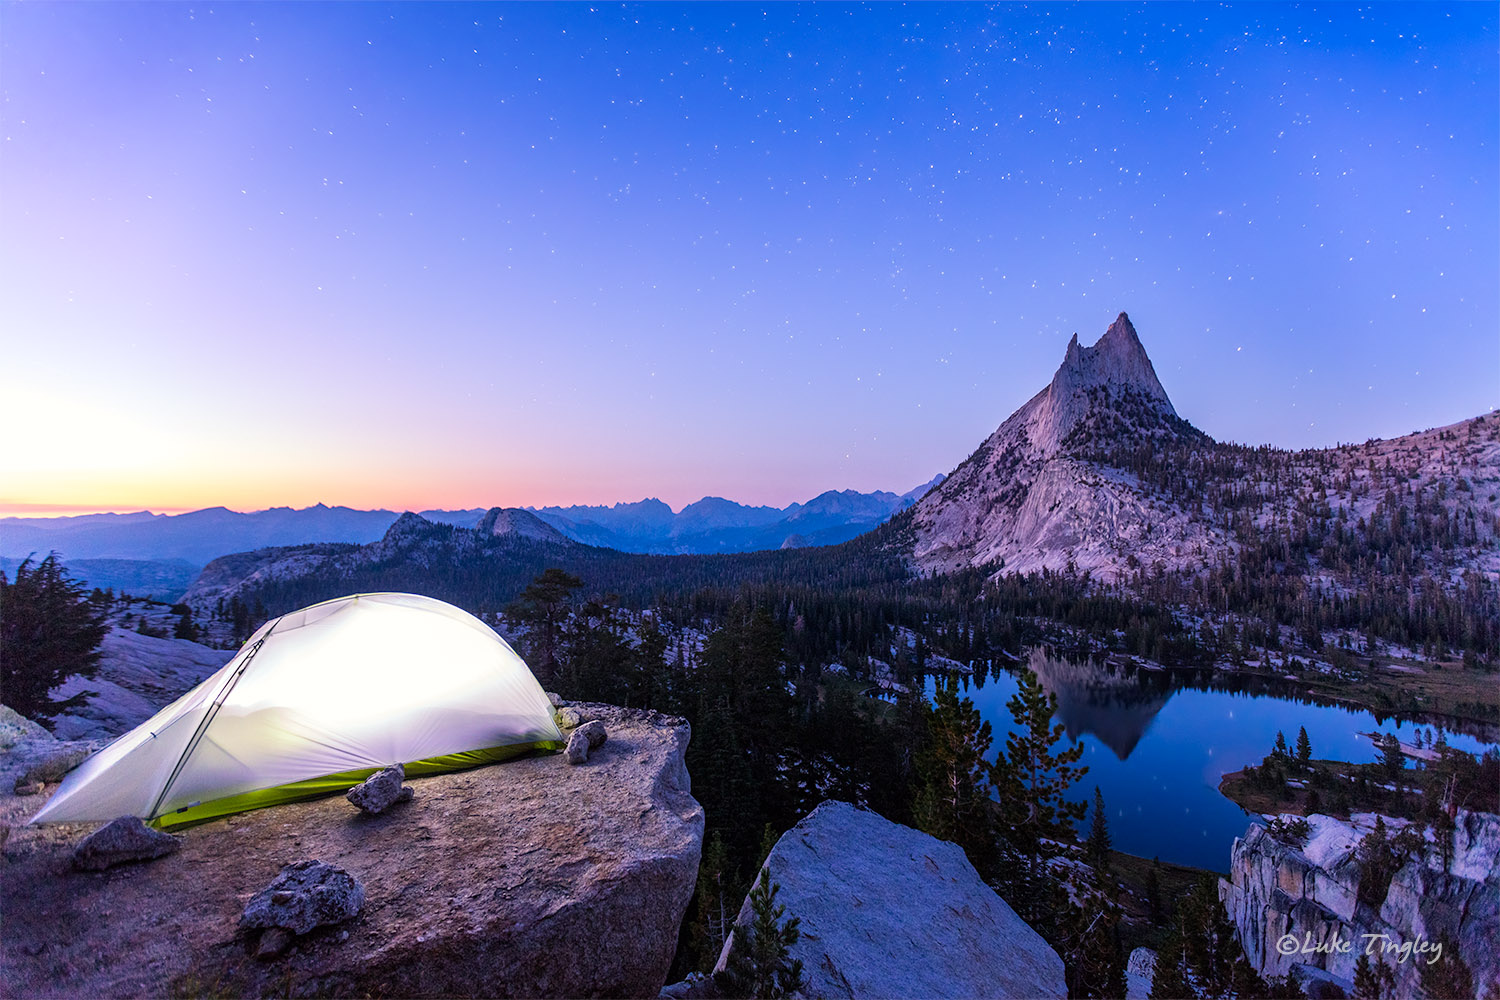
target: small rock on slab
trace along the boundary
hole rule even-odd
[[[408,801],[414,797],[413,789],[404,786],[404,767],[400,762],[377,772],[346,793],[346,799],[367,813],[378,814],[395,804]]]
[[[180,850],[181,838],[148,827],[139,817],[125,816],[116,819],[97,830],[80,843],[74,852],[73,864],[76,869],[87,871],[99,871],[121,863],[154,859]]]
[[[305,934],[319,926],[339,923],[356,915],[363,905],[365,893],[363,885],[347,871],[316,860],[308,860],[284,866],[279,875],[264,889],[250,900],[240,919],[240,927],[250,929],[280,928],[298,935]]]
[[[560,707],[555,710],[554,716],[560,729],[573,729],[581,725],[584,721],[582,716],[577,709],[570,707]]]
[[[565,756],[569,764],[581,764],[587,761],[590,753],[606,742],[607,734],[604,724],[597,719],[579,726],[570,736],[565,750]]]
[[[20,792],[21,787],[37,783],[50,783],[59,782],[71,770],[90,756],[92,749],[87,745],[72,745],[46,754],[34,762],[16,779],[15,788],[18,794],[35,794]]]

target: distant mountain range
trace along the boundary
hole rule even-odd
[[[269,548],[217,558],[194,582],[185,599],[203,614],[238,602],[275,614],[347,592],[412,589],[479,610],[502,608],[545,567],[560,567],[584,579],[590,592],[648,604],[713,589],[721,595],[749,586],[891,595],[910,587],[914,576],[958,573],[965,580],[1043,573],[1122,586],[1123,592],[1207,614],[1245,613],[1245,625],[1225,624],[1212,640],[1237,653],[1268,640],[1263,623],[1274,617],[1318,651],[1328,629],[1372,629],[1407,646],[1459,652],[1476,662],[1500,644],[1500,413],[1390,439],[1298,451],[1218,442],[1177,415],[1130,320],[1122,313],[1092,348],[1072,340],[1052,381],[1008,418],[949,477],[906,495],[833,493],[778,511],[708,498],[675,514],[655,500],[612,507],[464,512],[458,526],[407,512],[375,542]],[[838,544],[799,548],[800,543],[855,534],[863,523],[874,528]],[[720,546],[708,554],[653,554],[709,546]],[[598,543],[652,550],[630,554]],[[1110,745],[1129,746],[1124,732]]]
[[[320,508],[241,515],[218,509],[168,519],[139,514],[56,520],[49,527],[14,519],[0,521],[6,555],[55,547],[70,555],[173,556],[239,549],[207,566],[188,591],[200,609],[237,597],[281,610],[355,589],[418,589],[464,604],[501,606],[545,566],[561,565],[602,589],[646,595],[775,579],[813,586],[847,586],[853,577],[886,585],[919,574],[977,571],[993,576],[1048,571],[1119,583],[1143,595],[1198,606],[1273,607],[1311,633],[1375,615],[1398,622],[1401,638],[1490,649],[1500,620],[1500,413],[1390,439],[1295,452],[1216,441],[1178,416],[1129,318],[1122,313],[1092,348],[1072,340],[1052,381],[1002,423],[952,474],[904,494],[833,492],[777,510],[708,497],[676,513],[656,499],[604,507],[435,511],[419,515]]]
[[[172,586],[219,556],[267,548],[327,542],[366,544],[383,538],[399,516],[390,510],[362,510],[321,505],[302,509],[278,508],[242,514],[219,506],[174,516],[145,512],[48,518],[0,518],[0,557],[10,557],[5,570],[12,571],[16,559],[58,551],[76,575],[85,575],[93,585],[128,589],[148,581],[153,587]],[[690,554],[739,552],[837,543],[864,533],[915,502],[943,477],[939,476],[907,493],[834,491],[783,508],[747,506],[718,497],[707,497],[676,512],[657,498],[605,506],[526,508],[565,539],[635,553]],[[487,509],[433,510],[420,512],[426,521],[464,528],[478,527]]]

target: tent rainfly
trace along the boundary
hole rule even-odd
[[[150,719],[101,750],[71,772],[32,822],[103,821],[132,814],[164,828],[348,789],[381,768],[400,761],[411,776],[460,769],[564,745],[547,696],[520,657],[494,631],[468,613],[435,599],[410,594],[378,593],[336,598],[265,623],[224,667]]]

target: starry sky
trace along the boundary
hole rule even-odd
[[[1496,4],[882,5],[6,4],[0,7],[0,294],[8,431],[0,441],[0,514],[325,504],[396,508],[605,503],[656,495],[677,507],[707,494],[779,506],[833,488],[905,490],[953,466],[1052,376],[1072,332],[1088,345],[1128,310],[1178,412],[1217,438],[1298,447],[1396,435],[1477,415],[1500,404],[1500,70]]]

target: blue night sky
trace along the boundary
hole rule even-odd
[[[654,494],[678,507],[707,493],[778,506],[832,488],[905,490],[952,466],[1052,376],[1072,332],[1089,344],[1128,310],[1178,411],[1217,438],[1298,447],[1393,435],[1474,416],[1500,404],[1500,76],[1496,4],[1038,6],[75,4],[0,5],[0,311],[11,412],[33,415],[0,445],[0,513],[325,503],[392,509],[620,501]]]

